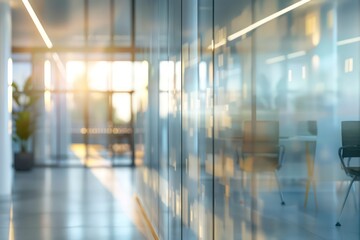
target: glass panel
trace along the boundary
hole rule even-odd
[[[72,47],[79,46],[84,46],[85,42],[84,33],[84,1],[32,1],[31,4],[36,5],[43,3],[43,6],[39,7],[37,13],[39,13],[38,16],[41,16],[42,23],[53,44],[56,46],[68,46]]]
[[[89,93],[88,104],[89,102],[89,115],[87,120],[89,124],[89,130],[88,128],[89,138],[89,144],[99,145],[107,147],[108,143],[108,139],[107,136],[109,117],[108,113],[109,109],[109,98],[108,94],[98,93]]]
[[[148,65],[148,81],[141,81],[135,80],[135,95],[137,99],[136,108],[140,110],[136,114],[136,127],[135,138],[137,151],[137,155],[141,157],[138,153],[145,152],[142,158],[144,166],[139,173],[139,180],[141,188],[140,193],[142,202],[155,229],[163,239],[168,235],[164,235],[168,228],[162,229],[161,224],[166,224],[166,211],[164,214],[161,199],[159,194],[163,189],[164,177],[160,176],[159,168],[160,166],[160,155],[159,150],[161,151],[159,143],[160,116],[159,109],[159,65],[160,61],[165,60],[165,52],[160,53],[159,38],[162,33],[166,39],[166,28],[162,28],[159,31],[151,33],[152,26],[157,26],[157,22],[161,21],[165,24],[164,13],[164,9],[160,7],[160,2],[152,2],[141,0],[135,2],[137,10],[136,13],[136,47],[146,47],[140,54],[136,56],[136,61],[146,61],[146,65]],[[144,24],[143,20],[150,22],[155,24]],[[152,39],[150,42],[149,37]]]
[[[102,1],[94,0],[89,0],[89,29],[88,44],[92,46],[109,46],[111,41],[111,36],[110,38],[111,30],[110,25],[111,20],[110,7],[110,0],[100,0]]]
[[[84,33],[84,1],[67,1],[29,1],[48,35],[55,46],[63,46],[73,47],[84,46],[85,42]],[[44,42],[34,24],[29,14],[21,1],[17,2],[13,1],[11,4],[12,16],[12,45],[16,47],[25,48],[42,47],[46,47]]]
[[[12,2],[11,11],[11,20],[12,28],[11,26],[12,34],[12,46],[17,47],[24,48],[31,47],[29,48],[36,47],[46,47],[46,46],[30,16],[26,9],[21,2]],[[39,13],[38,3],[41,1],[36,1],[31,3],[36,13]],[[40,8],[43,6],[39,6]]]
[[[347,176],[343,168],[358,166],[359,160],[351,160],[350,165],[341,167],[337,151],[343,142],[342,121],[360,121],[360,27],[359,0],[335,1],[317,1],[277,0],[243,1],[199,0],[167,1],[168,6],[160,0],[151,5],[146,1],[139,0],[136,4],[139,14],[137,18],[138,47],[145,47],[138,60],[147,60],[149,67],[149,80],[147,89],[135,88],[135,107],[136,143],[144,149],[143,166],[139,178],[141,200],[161,239],[292,239],[295,235],[302,239],[322,238],[327,239],[344,237],[345,232],[335,227],[341,206],[347,190],[354,192],[354,196],[359,196],[358,188],[349,189],[347,183],[354,175]],[[346,237],[357,239],[360,235],[357,207],[359,203],[349,196],[340,220],[342,224],[355,230],[346,232]],[[164,31],[164,21],[169,25]]]
[[[135,139],[136,159],[143,164],[139,170],[140,198],[161,239],[292,239],[295,235],[302,239],[336,239],[341,238],[356,239],[360,236],[356,196],[348,199],[340,222],[352,231],[345,232],[335,228],[339,209],[347,191],[347,182],[351,179],[340,166],[337,152],[342,143],[342,121],[360,121],[360,27],[359,0],[332,1],[262,0],[257,1],[219,0],[160,0],[156,1],[136,0],[136,47],[141,49],[134,62],[130,62],[131,54],[89,54],[87,66],[82,55],[68,55],[66,66],[66,81],[61,83],[54,60],[46,54],[33,54],[33,64],[14,60],[14,81],[22,85],[29,74],[35,74],[40,99],[37,105],[38,125],[42,127],[34,137],[48,163],[54,154],[61,156],[69,154],[69,163],[110,166],[110,159],[119,164],[130,157],[131,142]],[[56,16],[47,12],[43,16],[55,43],[81,44],[83,32],[83,10],[76,9],[81,2],[62,4]],[[110,12],[110,0],[102,1],[90,0],[89,46],[108,46],[110,42],[110,14],[99,20],[98,16]],[[115,0],[114,42],[118,46],[130,45],[130,0]],[[18,44],[42,46],[42,42],[35,30],[19,28],[31,36],[25,41],[23,33],[15,32],[14,46]],[[34,2],[36,12],[57,8],[57,3]],[[70,26],[63,16],[80,19],[74,27]],[[16,7],[14,13],[16,26],[17,18],[25,20]],[[73,35],[65,40],[64,28]],[[349,167],[356,166],[360,161],[352,160]],[[44,61],[51,59],[49,72]],[[359,196],[359,188],[353,188],[353,194]],[[133,137],[131,131],[132,123],[136,129]]]
[[[215,190],[214,192],[214,173],[216,174],[218,166],[214,165],[213,153],[214,149],[213,134],[213,116],[214,110],[213,77],[213,53],[211,48],[213,33],[213,0],[200,0],[198,11],[198,48],[201,49],[197,62],[198,85],[197,90],[198,105],[197,109],[198,119],[198,150],[199,172],[197,200],[198,204],[195,217],[198,219],[197,230],[193,230],[197,235],[197,239],[213,239],[215,230],[215,225],[213,215]],[[224,179],[222,185],[229,185],[229,182]]]
[[[132,143],[133,131],[131,127],[131,119],[132,115],[131,108],[132,107],[131,94],[123,93],[114,93],[112,96],[112,124],[113,124],[111,144],[113,156],[113,164],[131,164],[131,151]]]
[[[336,189],[338,180],[343,178],[336,153],[340,140],[340,119],[359,119],[359,109],[358,100],[354,106],[356,110],[349,115],[343,114],[344,105],[338,104],[344,99],[339,95],[343,90],[339,76],[343,75],[338,68],[347,75],[353,71],[351,62],[358,57],[359,50],[357,45],[355,52],[338,63],[343,51],[337,42],[341,22],[346,21],[341,15],[341,10],[345,5],[360,6],[356,2],[348,1],[337,6],[329,2],[316,5],[303,1],[260,1],[242,6],[238,1],[232,1],[226,9],[215,6],[215,24],[220,30],[215,33],[215,44],[225,39],[225,44],[215,49],[215,89],[217,93],[215,111],[215,151],[219,158],[232,158],[236,160],[234,175],[227,173],[231,180],[229,199],[229,205],[223,204],[227,198],[226,194],[216,198],[215,212],[224,211],[224,217],[218,219],[219,223],[230,222],[242,226],[231,231],[226,229],[228,225],[216,224],[216,229],[221,228],[216,235],[216,239],[234,239],[238,236],[245,238],[291,238],[288,232],[282,230],[286,226],[302,231],[300,235],[305,238],[315,238],[314,231],[302,227],[312,219],[316,219],[313,228],[317,234],[325,238],[332,238],[336,232],[322,232],[318,230],[326,226],[335,225],[338,207],[337,203],[343,199],[343,194],[338,195]],[[263,140],[273,136],[279,136],[272,142],[283,146],[276,151],[262,152],[271,149],[270,144],[257,141],[260,135]],[[359,99],[358,80],[351,92],[353,99]],[[290,223],[292,216],[302,213],[298,220]],[[246,133],[253,138],[250,144],[245,137]],[[358,19],[358,13],[352,15],[352,19]],[[225,216],[228,211],[232,211],[230,217]],[[267,128],[275,123],[278,127]],[[346,14],[353,14],[347,8]],[[289,216],[284,215],[284,210]],[[282,200],[286,205],[282,206]],[[267,228],[271,224],[271,229]]]
[[[112,129],[109,124],[110,123],[109,116],[109,100],[110,96],[106,93],[88,93],[88,118],[84,120],[87,121],[88,128],[87,129],[87,151],[89,158],[86,159],[87,166],[111,166],[111,158],[110,145]]]
[[[71,142],[69,158],[69,163],[73,163],[78,164],[84,161],[86,154],[85,139],[87,130],[86,131],[84,119],[85,109],[86,105],[85,104],[86,100],[85,99],[85,94],[81,93],[68,93],[66,96],[66,100],[67,104],[66,107],[69,118],[67,119],[68,123],[68,128],[70,128],[71,138]]]
[[[221,1],[215,1],[214,30],[214,77],[214,90],[215,94],[214,103],[214,159],[215,179],[214,192],[219,193],[214,196],[215,212],[214,221],[215,234],[214,239],[224,239],[249,238],[242,234],[242,229],[240,219],[246,216],[244,206],[241,204],[242,198],[241,192],[242,188],[240,177],[244,175],[239,174],[237,152],[240,148],[241,130],[242,121],[251,118],[251,111],[252,95],[250,91],[252,86],[251,83],[251,56],[249,52],[251,48],[251,41],[248,39],[243,39],[241,48],[227,42],[227,36],[232,28],[237,29],[242,29],[251,23],[251,1],[229,1],[226,6],[222,6]]]
[[[134,129],[134,133],[135,155],[135,161],[137,165],[142,166],[146,160],[145,155],[146,146],[149,146],[145,142],[147,134],[148,133],[144,132],[148,130],[145,120],[147,118],[148,108],[148,92],[147,88],[149,79],[149,74],[148,65],[147,61],[143,61],[145,56],[138,54],[140,55],[136,55],[136,60],[142,61],[146,66],[146,71],[142,72],[142,76],[140,82],[136,78],[134,85],[135,85],[134,89],[133,98],[133,109],[134,123],[133,121]]]
[[[209,71],[211,64],[212,52],[207,49],[211,44],[212,34],[212,1],[201,1],[198,6],[194,6],[193,1],[183,1],[182,30],[182,80],[182,159],[183,163],[182,190],[182,202],[183,239],[213,239],[213,219],[212,215],[213,205],[213,164],[212,153],[213,149],[211,120],[212,122],[212,91]]]
[[[85,78],[85,74],[86,66],[84,62],[82,61],[68,61],[66,64],[66,79],[65,88],[68,89],[83,90],[87,88],[87,84]]]
[[[103,91],[110,90],[111,69],[111,62],[99,61],[95,62],[88,62],[88,87],[90,90],[99,91]]]
[[[153,15],[154,9],[154,4],[148,1],[140,0],[137,1],[135,1],[136,8],[135,23],[135,36],[136,34],[135,43],[136,47],[140,48],[153,47],[151,42],[148,37],[150,37],[152,33],[151,30],[153,30],[151,26],[155,26],[155,24],[147,24],[153,21],[155,21],[155,16]],[[149,60],[148,56],[150,52],[150,49],[144,52],[145,57],[142,59],[147,59]]]
[[[169,239],[181,239],[181,207],[182,203],[181,194],[181,175],[182,171],[181,148],[181,87],[182,83],[181,74],[181,54],[179,46],[181,46],[181,12],[177,10],[181,8],[181,1],[171,0],[169,3],[169,14],[174,17],[169,18],[169,60],[172,61],[173,74],[169,79],[168,87],[169,87],[168,119],[169,129],[168,150],[169,164],[168,168],[169,172]]]
[[[32,66],[31,62],[15,62],[14,60],[13,65],[13,73],[12,71],[13,77],[13,82],[15,82],[21,90],[22,89],[23,89],[24,84],[27,79],[31,76],[32,72]]]
[[[133,63],[129,61],[114,61],[112,65],[112,90],[117,91],[131,91],[133,88],[133,73],[134,75]]]
[[[84,132],[83,125],[83,117],[81,114],[83,111],[82,106],[83,102],[81,95],[77,94],[76,95],[64,93],[53,93],[54,99],[52,106],[52,110],[51,114],[52,118],[52,122],[51,124],[57,126],[52,128],[52,131],[57,142],[56,147],[56,154],[55,159],[59,160],[58,163],[62,164],[66,164],[70,162],[75,162],[80,163],[73,158],[77,155],[72,152],[73,146],[72,144],[82,144],[82,132]],[[80,105],[79,107],[74,106],[74,101]],[[79,130],[80,127],[80,133],[78,132]],[[76,113],[75,111],[80,111]]]
[[[70,127],[71,121],[71,116],[67,108],[69,104],[66,98],[66,94],[54,93],[50,91],[45,91],[39,102],[40,104],[36,112],[37,114],[36,120],[37,122],[37,128],[42,130],[37,135],[35,141],[41,141],[41,145],[40,147],[44,153],[44,158],[37,159],[37,163],[44,164],[62,164],[75,161],[78,165],[79,163],[78,159],[76,162],[70,151],[71,149],[71,131]]]
[[[131,1],[129,0],[115,0],[115,27],[114,34],[115,32],[114,40],[114,44],[117,46],[130,46],[131,42],[131,26],[132,28],[131,19]]]
[[[160,43],[159,50],[158,78],[158,117],[158,125],[159,141],[158,145],[159,151],[159,164],[158,168],[159,176],[159,217],[158,230],[160,238],[166,238],[169,233],[169,181],[168,183],[169,173],[168,169],[169,165],[169,151],[168,147],[169,135],[168,115],[169,109],[169,84],[174,75],[174,62],[168,61],[167,50],[166,46],[168,42],[167,14],[168,6],[168,0],[160,0],[157,15],[158,15],[159,33],[157,41]]]
[[[129,126],[131,118],[131,95],[129,94],[117,93],[112,96],[113,107],[112,112],[113,110],[113,120],[114,126]]]

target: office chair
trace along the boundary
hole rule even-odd
[[[343,121],[341,127],[342,143],[342,147],[339,148],[338,153],[341,163],[341,165],[347,175],[352,178],[349,186],[344,200],[342,206],[338,219],[336,226],[341,226],[340,221],[343,211],[345,205],[350,191],[354,182],[360,180],[360,167],[355,167],[350,165],[351,158],[360,158],[360,121]],[[347,157],[348,161],[346,165],[344,160],[345,160]]]
[[[241,170],[245,172],[257,173],[262,172],[274,172],[279,190],[282,205],[285,205],[285,203],[277,175],[277,171],[281,168],[283,160],[285,149],[284,147],[279,145],[279,123],[276,121],[255,121],[257,122],[246,121],[244,123],[241,156],[239,165]]]

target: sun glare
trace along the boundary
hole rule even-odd
[[[109,89],[110,67],[110,62],[102,61],[98,61],[100,62],[91,63],[89,64],[89,68],[88,73],[89,73],[88,77],[89,83],[89,88],[93,90],[104,91],[108,90]]]
[[[76,82],[80,82],[78,81],[83,78],[85,73],[85,66],[84,62],[80,61],[68,61],[66,65],[66,76],[68,88],[72,88],[74,87]]]
[[[67,87],[69,89],[73,89],[95,91],[131,91],[134,89],[141,90],[147,88],[148,78],[148,64],[146,61],[133,63],[129,61],[116,61],[112,62],[108,61],[97,61],[88,63],[87,74],[85,64],[83,61],[68,61],[66,65]],[[130,95],[126,93],[115,93],[112,97],[112,101],[114,112],[114,117],[122,122],[129,122],[131,119]],[[87,82],[84,82],[85,78],[87,78]],[[90,95],[88,96],[95,97],[95,95]]]
[[[113,95],[113,104],[114,112],[115,116],[114,117],[119,120],[126,123],[130,122],[131,118],[130,99],[130,95],[128,94],[115,94],[117,95]]]

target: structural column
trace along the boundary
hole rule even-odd
[[[10,116],[11,108],[11,83],[12,79],[8,76],[13,74],[9,69],[11,53],[11,11],[9,3],[9,0],[0,0],[0,71],[0,196],[9,195],[11,194],[12,175],[12,158],[11,135],[11,120]]]
[[[34,133],[33,146],[35,160],[35,164],[45,164],[50,154],[50,149],[51,144],[47,138],[47,132],[48,126],[46,122],[47,115],[45,98],[45,94],[41,94],[35,105],[36,111],[36,128]],[[34,89],[40,91],[45,90],[44,77],[44,63],[46,59],[43,54],[33,54],[32,62],[34,64],[32,76],[34,81]]]

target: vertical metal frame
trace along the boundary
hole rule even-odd
[[[136,59],[135,52],[136,38],[135,40],[136,30],[136,0],[131,0],[131,61],[133,65],[133,73],[135,72],[134,64]],[[135,146],[134,127],[135,129],[134,123],[133,102],[133,93],[131,93],[130,96],[130,103],[131,118],[130,122],[131,128],[132,130],[130,139],[131,151],[131,166],[135,166]],[[134,81],[134,73],[133,75],[133,83]]]
[[[84,77],[85,79],[84,83],[86,84],[85,87],[85,91],[84,98],[85,96],[84,107],[84,124],[86,129],[89,129],[89,107],[88,103],[89,98],[88,87],[88,54],[86,51],[85,56],[85,73]],[[89,29],[89,0],[84,0],[84,30],[85,48],[88,49]],[[85,164],[84,166],[85,168],[88,162],[89,152],[88,146],[89,142],[89,135],[87,130],[84,135],[85,151]]]

